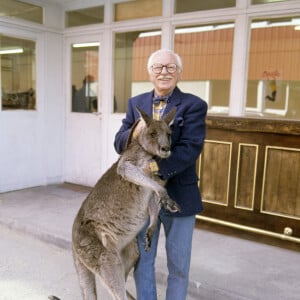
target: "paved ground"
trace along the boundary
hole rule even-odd
[[[1,245],[0,268],[0,300],[20,300],[47,299],[48,295],[54,294],[64,296],[63,300],[69,300],[80,299],[79,296],[80,295],[78,285],[74,284],[76,281],[76,277],[74,273],[71,256],[69,251],[40,241],[30,236],[26,236],[6,228],[0,227]]]
[[[58,296],[63,300],[74,300],[80,299],[80,295],[70,249],[71,226],[76,213],[88,192],[85,188],[65,184],[34,188],[0,194],[0,300],[47,300],[48,295],[53,294]],[[188,300],[200,299],[207,300],[293,300],[299,299],[300,291],[300,252],[281,248],[202,229],[196,229],[194,236]],[[159,300],[164,300],[164,290],[167,272],[166,268],[164,248],[164,237],[161,233],[157,261],[157,275]],[[129,290],[134,293],[133,277],[129,277]],[[108,300],[107,294],[99,299]]]

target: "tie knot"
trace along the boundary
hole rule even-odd
[[[153,103],[156,105],[160,104],[160,102],[166,102],[166,103],[168,102],[168,98],[170,97],[166,96],[162,96],[164,97],[160,96],[156,96],[155,98],[154,96]]]

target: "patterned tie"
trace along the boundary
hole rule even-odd
[[[167,104],[169,97],[167,96],[162,97],[160,96],[156,96],[153,100],[153,104],[156,105],[160,104],[161,100],[163,102],[166,102]]]
[[[160,97],[162,96],[158,96],[153,99],[153,119],[156,120],[160,120],[162,116],[168,101],[169,96]]]

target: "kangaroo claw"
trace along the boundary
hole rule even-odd
[[[180,208],[178,204],[170,198],[169,197],[165,197],[161,199],[161,203],[164,208],[169,211],[174,213],[176,212],[180,212]]]
[[[150,249],[151,245],[151,239],[149,235],[149,234],[146,233],[145,238],[145,244],[144,248],[147,253]]]

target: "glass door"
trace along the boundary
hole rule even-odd
[[[66,90],[67,99],[66,112],[66,134],[65,161],[65,180],[72,183],[90,186],[94,185],[100,176],[101,164],[101,132],[102,128],[101,123],[101,101],[99,73],[100,57],[101,46],[99,36],[88,36],[88,38],[84,37],[72,38],[68,39],[66,45],[66,52],[67,62],[66,71],[67,75]]]

